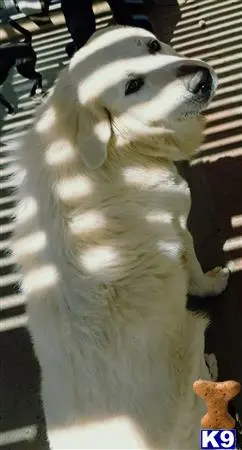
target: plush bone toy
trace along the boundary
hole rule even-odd
[[[201,421],[201,427],[209,429],[231,429],[235,427],[235,421],[228,412],[228,402],[233,398],[239,393],[241,387],[239,382],[233,381],[218,382],[201,380],[197,380],[193,385],[194,392],[206,402],[207,408],[208,411]]]

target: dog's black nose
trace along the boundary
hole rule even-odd
[[[179,67],[177,72],[177,76],[182,79],[188,91],[195,95],[199,95],[203,96],[210,95],[212,87],[213,81],[211,74],[208,68],[196,66],[183,65]]]

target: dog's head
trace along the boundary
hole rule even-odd
[[[157,40],[155,36],[143,29],[117,26],[94,34],[90,40],[72,59],[65,77],[69,78],[68,82],[72,87],[76,101],[77,121],[75,139],[85,165],[91,168],[100,167],[105,161],[109,148],[110,140],[115,143],[115,148],[120,150],[131,143],[134,150],[136,142],[148,154],[150,147],[154,154],[173,160],[184,159],[192,154],[200,143],[202,126],[199,117],[200,113],[210,102],[215,92],[216,78],[214,71],[205,62],[180,56],[169,46]],[[65,85],[59,85],[68,104],[70,94],[65,89]]]

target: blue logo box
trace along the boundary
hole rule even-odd
[[[220,429],[215,430],[211,429],[203,429],[201,430],[200,431],[200,449],[202,450],[213,449],[222,450],[227,449],[231,449],[236,450],[236,431],[235,429],[227,430]]]

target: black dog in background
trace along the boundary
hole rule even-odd
[[[19,74],[28,79],[35,81],[30,92],[31,97],[35,95],[38,87],[42,90],[42,75],[35,70],[37,57],[36,53],[32,46],[32,37],[29,31],[20,26],[15,20],[9,20],[9,24],[23,34],[24,38],[24,42],[13,42],[5,43],[0,45],[0,86],[4,83],[8,76],[10,69],[15,66]],[[0,103],[7,108],[9,114],[13,114],[15,112],[14,108],[6,99],[2,93],[0,93]]]

